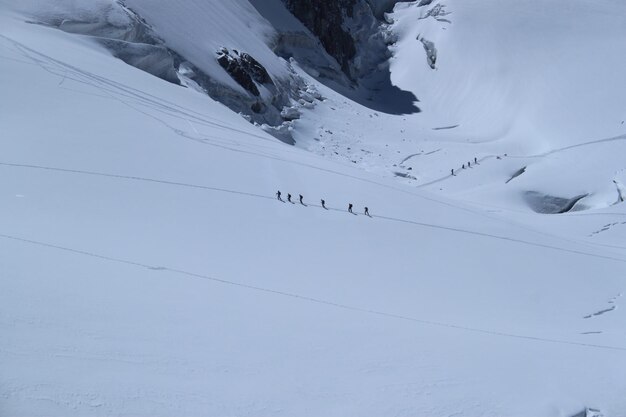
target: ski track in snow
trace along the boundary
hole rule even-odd
[[[104,97],[116,100],[132,109],[161,123],[179,135],[194,141],[238,152],[245,152],[240,149],[235,148],[231,145],[245,146],[232,138],[226,139],[215,136],[203,135],[199,138],[190,135],[186,132],[171,125],[163,120],[136,107],[137,104],[175,119],[191,124],[192,121],[198,125],[221,129],[230,132],[236,132],[268,142],[273,143],[274,139],[248,131],[242,130],[232,126],[222,124],[219,120],[175,104],[163,99],[113,80],[83,70],[55,59],[32,49],[20,43],[0,34],[0,37],[5,39],[12,43],[17,51],[47,72],[63,78],[58,87],[66,89],[62,84],[65,80],[69,79],[77,83],[86,85],[104,93]],[[249,142],[244,145],[251,148],[266,149],[270,148],[254,142]],[[258,156],[272,156],[256,152],[246,151]],[[127,100],[133,101],[134,105]],[[85,94],[91,93],[81,92]]]
[[[217,122],[212,118],[116,81],[83,70],[55,59],[26,46],[2,34],[0,37],[10,42],[17,51],[43,69],[64,79],[71,79],[75,81],[98,89],[109,97],[158,122],[182,137],[202,144],[216,147],[234,152],[252,155],[334,174],[401,192],[422,199],[474,214],[486,218],[500,222],[512,223],[526,230],[572,243],[605,246],[600,244],[584,242],[572,241],[562,237],[549,234],[509,220],[504,220],[499,217],[490,215],[481,210],[476,210],[436,198],[413,192],[413,190],[387,184],[338,171],[283,158],[274,153],[270,154],[251,149],[268,149],[254,142],[243,144],[231,139],[225,139],[205,134],[194,136],[184,130],[171,125],[163,119],[138,108],[120,97],[133,100],[138,104],[189,124],[193,121],[199,125],[214,127],[243,134],[270,142],[274,139],[248,132]],[[419,188],[448,179],[451,177],[447,176],[416,187]],[[287,148],[280,153],[294,154],[299,152]],[[497,155],[482,157],[479,162],[498,156]],[[52,65],[57,72],[46,65]]]
[[[619,135],[614,137],[592,140],[577,144],[551,150],[543,153],[528,155],[498,155],[494,154],[485,156],[477,160],[479,163],[489,159],[507,157],[505,158],[526,159],[531,159],[544,157],[569,150],[601,143],[620,141],[626,140],[626,135]],[[453,175],[446,175],[416,186],[416,188],[421,188],[447,180],[448,180],[462,172],[472,168],[466,166],[464,170],[462,166],[453,167],[456,173]]]
[[[429,320],[361,307],[344,304],[337,302],[279,290],[257,286],[175,268],[157,265],[151,265],[141,262],[108,256],[82,250],[0,233],[0,238],[63,251],[99,259],[105,261],[145,268],[152,271],[168,272],[192,278],[207,280],[223,284],[300,300],[324,305],[346,310],[374,315],[433,326],[465,331],[493,336],[527,340],[531,341],[576,346],[598,349],[626,351],[626,347],[596,344],[548,338],[484,329]]]
[[[196,184],[185,183],[144,177],[114,174],[91,171],[59,168],[25,164],[19,164],[0,162],[0,166],[19,168],[35,169],[85,175],[105,177],[118,179],[158,183],[166,185],[203,189],[210,191],[222,192],[242,195],[250,197],[274,200],[274,197],[267,195]],[[626,259],[612,256],[596,254],[575,249],[571,249],[514,238],[465,229],[416,221],[412,220],[380,215],[372,215],[369,217],[419,226],[491,238],[559,251],[604,259],[626,263]],[[345,210],[328,206],[328,210],[342,212]],[[321,206],[314,204],[306,204],[309,206],[321,208]]]
[[[0,162],[1,166],[27,168],[47,170],[79,174],[100,176],[113,178],[143,181],[196,188],[200,188],[208,190],[225,192],[253,197],[273,199],[267,195],[208,186],[142,177],[90,171],[52,167],[28,164],[20,164]],[[440,201],[436,199],[414,194],[402,189],[361,178],[305,164],[300,164],[319,170],[332,173],[367,182],[384,187],[404,192],[410,195],[428,200],[473,213],[477,215],[499,221],[505,221],[500,218],[486,215],[482,212],[477,210],[466,209],[452,204]],[[525,230],[570,243],[587,245],[591,247],[595,246],[610,247],[616,249],[625,249],[619,246],[609,245],[593,242],[583,242],[562,237],[531,228],[521,223],[510,220],[507,223],[513,224]],[[485,234],[463,229],[456,229],[408,220],[388,217],[376,216],[388,220],[398,221],[428,227],[438,227],[459,232],[478,234],[508,240],[513,240],[523,243],[533,245],[534,243],[511,238]],[[556,246],[552,249],[568,251]],[[603,256],[601,255],[594,255],[586,253],[590,256]],[[274,158],[283,162],[284,160],[280,158]],[[607,259],[614,259],[610,257]]]
[[[121,64],[100,50],[81,56],[56,50],[56,39],[69,48],[74,44],[34,26],[23,31],[0,31],[0,54],[8,69],[6,104],[11,106],[12,97],[25,108],[9,107],[25,126],[8,121],[6,156],[0,158],[0,171],[8,180],[6,227],[0,235],[8,255],[7,310],[0,323],[9,333],[0,355],[8,368],[0,410],[40,409],[40,414],[112,414],[124,412],[189,415],[195,409],[215,414],[322,415],[326,413],[388,415],[601,415],[596,406],[614,416],[625,409],[620,365],[626,342],[618,325],[624,317],[613,296],[623,289],[626,248],[593,241],[619,241],[624,213],[588,212],[549,218],[506,207],[490,212],[489,200],[455,192],[458,186],[493,176],[487,174],[524,160],[489,161],[495,152],[517,151],[495,146],[475,154],[481,162],[457,182],[447,182],[450,168],[467,157],[445,140],[435,140],[445,151],[431,158],[409,143],[368,157],[363,148],[359,168],[386,168],[400,158],[417,172],[424,161],[428,183],[390,180],[329,159],[322,160],[287,145],[217,107],[199,92],[159,82]],[[448,28],[429,18],[419,24],[438,28],[426,35],[446,52],[446,64],[430,78],[416,77],[410,60],[397,67],[430,91],[450,75],[446,70],[458,63],[447,38],[463,34],[463,19]],[[320,244],[320,252],[332,253],[324,284],[292,275],[309,262],[306,243]],[[464,136],[466,116],[444,105],[444,119],[410,127],[418,133],[464,127],[445,134],[446,139]],[[326,214],[318,204],[283,204],[273,195],[277,187],[332,197]],[[623,140],[607,127],[579,133],[578,142],[597,137],[607,138],[519,158],[536,158],[596,143]],[[354,123],[362,116],[346,114],[351,102],[336,116],[362,137],[346,144],[368,148],[369,132]],[[374,215],[349,214],[339,200],[356,189]],[[75,156],[71,147],[91,118],[113,129],[88,134]],[[324,242],[334,225],[358,235],[358,247],[345,233],[346,245]],[[277,230],[286,237],[275,242],[294,252],[288,257],[262,240]],[[137,0],[149,9],[164,6],[165,21],[175,21],[177,7]],[[486,20],[488,29],[511,29],[499,22],[505,10]],[[51,129],[47,131],[29,123],[42,110]],[[489,101],[470,88],[466,97],[490,110]],[[596,154],[622,146],[622,142],[581,149]],[[102,212],[102,239],[87,229]],[[380,271],[368,269],[369,250],[380,258]],[[491,61],[478,53],[470,61],[487,63],[480,76],[489,75]],[[72,184],[90,191],[61,199]],[[86,52],[87,36],[67,35]],[[492,46],[471,36],[481,53]],[[385,141],[392,118],[379,125]],[[496,113],[488,122],[496,126],[506,115]],[[463,97],[453,93],[451,100],[464,109]],[[219,217],[205,210],[219,201]],[[572,143],[573,139],[555,137],[558,146]],[[356,249],[347,258],[334,248]],[[266,263],[262,251],[268,249],[275,262]],[[228,24],[232,17],[219,13],[215,18]],[[248,267],[232,268],[244,255]],[[132,150],[147,155],[141,160],[126,152]],[[338,156],[358,159],[358,150]],[[111,310],[106,298],[115,296],[116,308]],[[38,105],[42,102],[58,103],[59,109]],[[32,263],[33,255],[51,265]],[[593,230],[607,236],[584,237]],[[529,118],[537,132],[544,126]],[[398,9],[392,20],[403,23]],[[93,371],[106,378],[88,379]],[[218,6],[241,3],[212,1]],[[87,116],[70,127],[78,114]],[[553,313],[554,326],[544,320]],[[540,62],[530,63],[541,74]],[[405,25],[416,28],[413,17]],[[400,48],[393,59],[403,59]],[[162,221],[171,212],[173,222]]]
[[[101,76],[96,75],[60,61],[34,50],[4,35],[0,37],[10,42],[16,50],[46,71],[61,77],[68,78],[68,71],[76,74],[76,81],[98,89],[105,92],[107,96],[160,123],[180,136],[193,141],[238,153],[248,154],[338,175],[401,192],[419,198],[501,222],[501,218],[488,215],[482,211],[465,207],[436,198],[418,194],[409,189],[399,186],[394,186],[338,171],[279,157],[275,154],[268,154],[248,149],[260,146],[253,142],[242,144],[234,140],[205,135],[201,137],[195,137],[183,130],[175,127],[163,120],[138,108],[119,98],[120,96],[137,100],[139,104],[188,123],[192,120],[198,124],[210,126],[241,133],[268,141],[273,142],[273,139],[214,122],[206,116],[128,86]],[[61,74],[50,69],[46,64],[52,64],[55,68],[64,70]],[[282,154],[298,152],[291,150],[286,151],[281,150]],[[232,144],[241,146],[235,149]]]
[[[157,121],[180,136],[204,144],[236,152],[254,155],[292,164],[308,167],[312,169],[328,172],[388,188],[451,207],[502,222],[501,218],[488,215],[484,212],[463,207],[440,200],[413,193],[408,190],[336,171],[318,167],[310,164],[299,163],[270,154],[249,150],[254,147],[261,148],[257,143],[246,143],[248,149],[234,148],[233,144],[240,146],[245,146],[235,141],[201,135],[194,137],[187,132],[171,125],[164,120],[138,108],[119,97],[135,100],[138,104],[167,115],[182,120],[191,125],[191,120],[200,125],[210,126],[242,133],[268,141],[273,140],[260,135],[255,135],[220,123],[216,123],[209,117],[168,102],[154,96],[112,80],[84,71],[40,53],[0,34],[2,38],[10,41],[19,52],[45,70],[63,78],[59,84],[69,78],[96,88],[105,93],[107,97],[117,100],[133,109]],[[456,232],[473,234],[562,251],[624,262],[624,259],[574,250],[501,236],[497,236],[473,231],[383,216],[372,216],[391,221],[401,222],[424,227],[437,228]],[[272,197],[258,194],[199,185],[113,174],[108,174],[48,167],[37,167],[43,169],[49,169],[70,172],[146,181],[232,193],[255,197],[272,199]],[[517,222],[505,221],[516,224],[526,230],[573,243],[616,248],[621,249],[621,247],[596,243],[574,241],[530,228]],[[595,143],[626,139],[626,135],[617,137],[592,141],[555,150],[542,154],[527,157],[537,157],[576,147],[588,145]],[[46,63],[63,68],[62,75],[47,67]],[[447,176],[440,179],[418,186],[418,188],[451,178]],[[498,156],[491,155],[481,158],[480,162]],[[75,77],[68,76],[70,71]],[[7,166],[20,164],[3,164]]]

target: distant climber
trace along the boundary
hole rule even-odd
[[[477,159],[478,158],[474,157],[474,162],[476,166],[477,163]]]
[[[454,176],[454,169],[451,169],[451,175]]]
[[[288,193],[288,195],[287,200],[291,203],[292,203],[291,196],[292,195]]]
[[[325,200],[323,199],[321,199],[321,204],[322,208],[327,209],[325,205]]]
[[[471,167],[471,162],[468,161],[468,168]]]
[[[303,200],[303,195],[300,194],[299,196],[299,200],[300,204],[304,205]]]
[[[364,215],[369,216],[370,216],[368,207],[365,207],[364,210]]]
[[[353,213],[352,208],[353,208],[353,204],[351,203],[349,203],[348,207],[348,211],[349,213]]]
[[[283,201],[281,197],[281,192],[279,189],[276,194],[277,198],[279,201]]]
[[[463,164],[462,167],[462,169],[465,169],[465,164]]]

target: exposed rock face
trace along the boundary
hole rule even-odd
[[[397,114],[407,114],[421,111],[415,104],[418,100],[413,93],[401,90],[392,84],[388,60],[391,55],[389,46],[395,42],[394,34],[388,29],[388,22],[383,20],[385,11],[390,11],[399,0],[281,0],[285,7],[299,23],[284,25],[275,21],[275,17],[263,4],[264,0],[250,0],[260,13],[277,28],[278,34],[272,45],[274,52],[287,60],[295,59],[300,67],[313,77],[330,86],[338,84],[349,88],[343,90],[343,94],[365,106],[380,111]],[[302,29],[296,29],[300,24]]]
[[[422,37],[422,38],[418,37],[418,40],[422,43],[426,53],[427,62],[431,69],[436,69],[437,51],[434,43]]]
[[[256,59],[248,53],[225,47],[217,51],[215,58],[220,65],[245,91],[223,84],[215,74],[206,73],[187,58],[167,45],[158,35],[152,26],[133,10],[126,6],[122,0],[110,4],[104,3],[95,13],[79,13],[72,9],[60,8],[58,12],[39,16],[31,22],[57,28],[66,32],[90,36],[92,40],[105,46],[114,56],[135,67],[167,81],[203,92],[240,114],[248,121],[262,125],[264,129],[286,143],[294,144],[289,123],[300,117],[300,109],[312,107],[322,96],[287,64],[290,69],[287,75],[272,78],[266,68]]]
[[[385,22],[381,20],[383,11],[393,7],[394,0],[283,0],[286,7],[299,21],[317,37],[327,53],[337,61],[341,70],[353,84],[358,84],[364,77],[368,77],[380,67],[390,56],[388,46],[394,41],[385,27]]]
[[[294,25],[277,31],[275,37],[268,40],[269,45],[287,69],[287,73],[271,74],[254,56],[225,45],[217,51],[214,59],[242,89],[223,83],[223,75],[209,73],[161,39],[155,29],[136,12],[125,5],[123,0],[102,4],[97,13],[85,14],[70,8],[50,15],[42,15],[38,23],[55,27],[68,32],[91,36],[93,40],[103,45],[116,57],[131,65],[170,82],[203,92],[237,112],[251,122],[267,126],[266,130],[287,143],[294,143],[290,136],[290,124],[300,116],[300,109],[312,107],[322,97],[291,65],[292,60],[314,77],[351,88],[346,90],[351,97],[365,105],[376,106],[378,110],[405,114],[420,110],[414,106],[415,96],[391,86],[389,70],[385,63],[389,56],[388,46],[392,41],[384,23],[375,14],[392,7],[396,0],[281,0],[291,13]],[[262,5],[263,0],[250,2]],[[283,27],[279,22],[275,22],[276,27]]]
[[[240,53],[236,50],[230,51],[224,47],[217,52],[217,60],[221,67],[225,69],[234,80],[245,89],[255,96],[259,96],[260,93],[254,81],[260,84],[273,84],[272,80],[267,71],[261,64],[250,55],[246,53]]]
[[[230,51],[223,47],[217,52],[217,60],[221,67],[225,69],[228,73],[236,82],[253,95],[258,97],[260,93],[254,81],[261,83],[267,82],[271,82],[269,75],[265,69],[255,60],[250,55],[245,53],[240,55],[237,50]]]
[[[366,0],[372,10],[374,14],[377,18],[382,20],[384,17],[384,13],[392,11],[395,4],[402,1],[408,1],[406,0]]]
[[[358,0],[283,0],[288,10],[306,26],[312,33],[318,37],[324,48],[329,54],[336,59],[344,73],[352,78],[350,67],[351,62],[356,54],[356,46],[352,36],[344,27],[345,19],[353,17],[353,9]]]
[[[240,62],[244,68],[256,82],[263,84],[272,83],[271,77],[265,68],[256,60],[250,55],[246,53],[242,53],[240,56]]]

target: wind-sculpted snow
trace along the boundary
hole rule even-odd
[[[270,126],[276,126],[279,131],[282,123],[294,118],[281,118],[281,113],[297,114],[300,100],[307,97],[314,87],[308,86],[290,69],[289,64],[272,53],[267,46],[259,48],[259,42],[270,41],[267,37],[270,29],[246,2],[234,3],[223,9],[227,13],[233,13],[230,7],[241,9],[237,17],[239,25],[248,29],[252,22],[258,26],[257,31],[249,32],[240,28],[237,42],[219,46],[213,50],[202,48],[202,56],[192,42],[182,44],[181,40],[190,39],[190,35],[171,28],[168,18],[173,16],[182,19],[220,18],[213,9],[209,15],[204,4],[188,5],[182,10],[172,3],[173,9],[163,9],[164,14],[152,14],[152,8],[144,9],[141,1],[128,3],[133,7],[148,14],[149,21],[136,11],[120,1],[104,0],[76,7],[71,1],[62,1],[53,6],[42,0],[31,0],[16,7],[31,17],[32,22],[56,27],[66,32],[88,36],[105,47],[116,57],[133,66],[167,81],[202,91],[255,123],[269,124],[267,131],[273,131]],[[234,26],[220,32],[217,27],[185,23],[187,27],[195,28],[194,37],[233,42],[230,30],[235,31]],[[226,52],[234,45],[245,45],[241,56],[232,59]],[[273,80],[264,65],[244,50],[249,47],[255,48],[256,52],[272,71]],[[277,134],[284,142],[293,144],[293,140],[289,134]],[[182,16],[173,14],[178,11]]]
[[[597,210],[622,204],[618,185],[625,165],[619,156],[625,152],[623,137],[626,102],[620,91],[626,89],[621,72],[626,71],[626,43],[617,41],[625,37],[626,13],[621,2],[610,2],[590,9],[585,1],[576,1],[565,6],[556,1],[538,10],[532,1],[521,1],[507,9],[495,1],[443,1],[400,3],[386,16],[390,23],[386,28],[397,41],[391,47],[390,80],[397,88],[388,101],[392,104],[400,91],[408,91],[420,98],[418,114],[393,115],[376,110],[376,104],[353,105],[328,88],[320,90],[328,101],[313,111],[305,111],[293,125],[297,144],[324,157],[352,164],[365,170],[396,179],[400,182],[482,205],[533,212],[524,197],[529,190],[545,195],[566,197],[584,196],[573,210]],[[592,55],[606,57],[607,61],[601,65],[585,58]],[[369,99],[381,103],[381,95],[372,94]],[[525,167],[524,174],[510,181],[513,175]],[[556,25],[552,16],[562,16]]]
[[[178,76],[174,57],[168,49],[160,45],[139,44],[109,39],[100,39],[99,42],[112,52],[114,56],[122,60],[132,66],[147,72],[157,77],[172,83],[179,84],[180,80]]]
[[[524,195],[525,198],[530,207],[535,211],[539,213],[550,214],[559,214],[568,212],[575,209],[577,203],[588,195],[580,195],[569,198],[560,197],[548,195],[545,195],[535,191],[527,191]]]
[[[180,84],[173,54],[168,50],[145,22],[131,10],[125,7],[120,2],[100,0],[89,5],[81,4],[76,7],[68,1],[61,1],[53,7],[50,3],[31,1],[18,5],[18,8],[28,11],[32,23],[47,25],[60,29],[66,32],[93,37],[95,41],[107,48],[116,57],[133,66],[172,83]]]

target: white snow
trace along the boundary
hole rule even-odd
[[[530,147],[565,146],[596,138],[614,137],[625,132],[621,122],[626,116],[626,97],[620,93],[626,89],[626,80],[617,69],[625,67],[626,45],[626,3],[616,0],[591,3],[581,0],[548,2],[540,5],[530,0],[522,0],[505,4],[495,0],[447,0],[425,7],[416,7],[408,3],[399,3],[392,17],[395,29],[401,34],[392,63],[393,82],[403,88],[413,91],[421,101],[422,116],[434,126],[462,125],[463,136],[476,140],[509,139],[519,146]],[[439,52],[435,72],[426,65],[426,56],[422,45],[415,39],[419,36],[433,42]],[[443,4],[450,23],[439,21],[432,17],[417,20],[437,4]]]
[[[131,0],[124,3],[145,18],[164,39],[167,45],[182,55],[207,74],[211,74],[216,81],[242,92],[246,92],[219,65],[215,58],[216,52],[222,47],[250,53],[272,74],[283,77],[287,75],[286,63],[274,55],[268,45],[276,35],[274,29],[264,20],[247,0],[230,0],[226,2],[197,0],[185,2],[184,7],[172,2],[157,2],[146,0]]]
[[[587,26],[576,39],[581,54],[599,40],[600,17],[608,19],[602,48],[624,49],[617,23],[624,17],[619,1],[584,9],[581,1],[548,3],[529,16],[529,1],[520,1],[503,11],[492,1],[447,1],[453,24],[439,37],[424,26],[415,3],[395,7],[393,30],[400,36],[392,66],[392,81],[418,95],[423,113],[402,116],[374,112],[318,84],[324,101],[293,122],[298,147],[287,146],[196,90],[173,85],[123,63],[89,39],[25,22],[23,16],[0,8],[0,365],[0,414],[14,416],[152,415],[271,416],[573,416],[590,407],[610,417],[626,411],[625,206],[617,203],[616,179],[624,184],[622,131],[608,122],[620,112],[623,56],[608,56],[596,74],[611,86],[571,84],[592,68],[570,67],[570,78],[554,73],[577,51],[564,38],[583,15]],[[128,1],[166,39],[209,63],[213,48],[226,39],[269,66],[272,59],[265,43],[272,27],[246,2],[191,2],[174,15],[170,3]],[[522,20],[554,35],[544,37],[563,47],[555,62],[533,72],[527,88],[514,82],[529,69],[510,66],[508,76],[480,73],[490,64],[474,56],[498,59],[487,51],[498,41],[486,32],[502,35]],[[593,192],[592,209],[564,215],[540,215],[531,211],[519,196],[530,189],[566,198],[581,192]],[[427,65],[416,31],[435,43],[439,54],[435,73]],[[568,124],[558,107],[576,96],[585,97],[588,112],[572,104]],[[533,40],[512,35],[506,48],[524,54]],[[302,196],[307,206],[276,201],[276,190]],[[448,171],[476,156],[480,163],[450,177]],[[541,85],[559,81],[551,95],[539,94]],[[416,180],[390,178],[394,170],[416,176]],[[578,168],[557,179],[554,174],[576,163]],[[524,165],[528,171],[505,184]],[[354,203],[356,216],[346,213],[348,203]],[[370,207],[371,218],[362,215],[364,205]],[[323,197],[330,211],[318,206]]]

